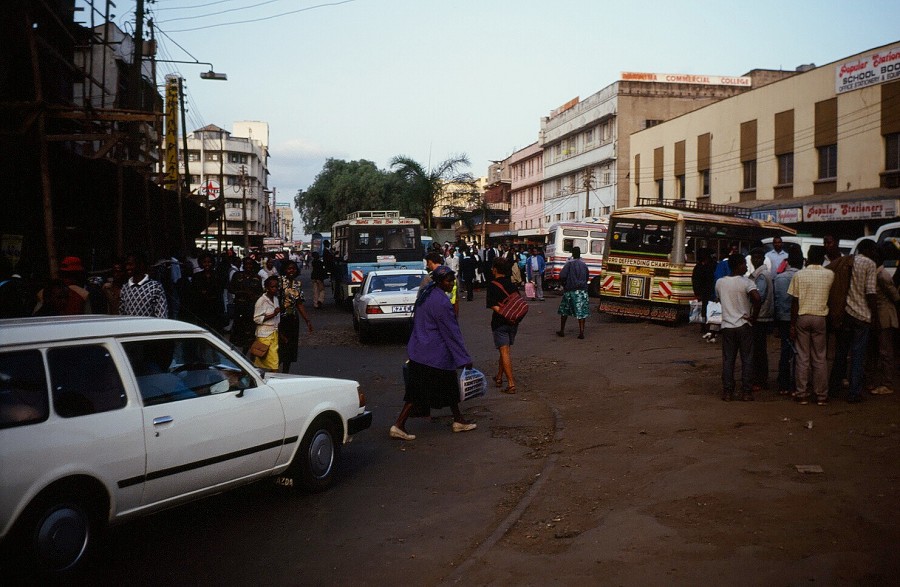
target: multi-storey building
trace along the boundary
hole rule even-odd
[[[190,174],[190,189],[222,212],[218,221],[210,222],[207,232],[210,243],[221,241],[224,246],[234,245],[256,247],[263,247],[263,238],[272,233],[274,202],[270,202],[268,184],[268,123],[255,121],[243,121],[233,123],[233,134],[213,124],[195,131],[188,136],[186,157],[182,154],[179,164],[181,174]]]
[[[582,101],[574,98],[542,119],[538,145],[544,150],[543,163],[544,224],[607,215],[618,206],[628,205],[630,197],[630,157],[629,138],[632,133],[729,97],[745,92],[751,88],[795,73],[756,69],[742,77],[624,72],[619,80]]]
[[[870,234],[880,225],[899,216],[900,189],[900,42],[867,51],[821,67],[805,67],[796,75],[707,106],[630,136],[633,168],[630,181],[635,197],[696,200],[719,204],[735,204],[752,208],[754,216],[776,220],[817,236],[830,232],[846,238]]]
[[[547,227],[544,222],[543,189],[543,150],[536,142],[513,153],[508,160],[511,181],[510,188],[510,229],[515,231],[519,241],[529,243],[544,243]]]

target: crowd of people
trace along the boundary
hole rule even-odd
[[[805,260],[799,247],[785,248],[781,238],[775,237],[772,252],[756,247],[746,257],[733,245],[728,257],[717,263],[710,251],[700,251],[693,275],[693,288],[702,310],[701,336],[710,343],[722,338],[722,400],[752,401],[756,392],[770,388],[767,340],[775,333],[781,344],[775,384],[780,395],[790,396],[800,404],[816,403],[825,406],[831,399],[843,396],[850,403],[862,402],[867,395],[886,395],[894,392],[894,343],[898,326],[898,274],[892,278],[883,265],[885,255],[871,238],[860,240],[856,255],[842,255],[835,237],[824,236],[824,249],[812,248]],[[707,310],[711,301],[721,304],[721,327],[711,327]],[[740,391],[736,390],[735,371],[738,356],[741,362]]]
[[[256,365],[267,370],[289,372],[291,364],[296,362],[301,319],[310,333],[314,329],[305,308],[299,267],[309,264],[316,297],[314,308],[322,307],[321,281],[328,278],[316,267],[321,264],[318,254],[256,253],[240,258],[231,249],[219,255],[206,250],[197,249],[183,259],[173,256],[164,257],[151,264],[143,253],[135,252],[113,262],[110,270],[90,276],[79,257],[65,256],[58,265],[59,278],[45,280],[41,287],[35,288],[23,277],[15,273],[5,257],[0,268],[0,318],[36,316],[107,314],[179,319],[199,325],[224,337],[247,354],[256,340],[269,343],[267,354],[253,358]]]

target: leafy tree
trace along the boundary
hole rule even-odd
[[[404,182],[404,194],[407,204],[422,221],[425,228],[433,228],[432,214],[435,207],[448,199],[448,195],[444,192],[444,186],[453,183],[463,183],[474,184],[474,178],[470,173],[460,171],[463,166],[467,167],[471,164],[466,154],[461,154],[449,158],[431,170],[427,170],[424,166],[407,156],[396,156],[390,161],[390,166]]]
[[[330,230],[334,222],[345,219],[349,213],[359,210],[394,209],[397,207],[399,183],[392,173],[379,169],[373,162],[365,160],[347,162],[343,160],[330,158],[307,190],[299,190],[294,199],[294,203],[304,224],[304,229],[308,232]]]

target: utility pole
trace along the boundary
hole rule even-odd
[[[222,250],[222,238],[223,226],[227,226],[225,218],[225,194],[224,171],[224,160],[225,156],[224,145],[224,131],[220,131],[220,160],[219,181],[220,185],[219,196],[219,217],[217,221],[217,250],[220,254]]]
[[[136,8],[134,42],[134,49],[131,73],[129,81],[129,88],[131,100],[130,106],[136,110],[141,108],[142,99],[140,90],[142,75],[143,41],[144,0],[136,0]],[[133,159],[138,160],[137,153],[133,153]],[[139,145],[139,140],[134,142]]]
[[[585,168],[583,178],[583,186],[586,192],[585,210],[584,219],[586,219],[591,216],[590,211],[590,190],[592,189],[594,182],[594,176],[593,167],[589,167]]]
[[[184,164],[184,180],[181,189],[178,190],[178,206],[180,238],[180,248],[179,255],[183,255],[187,253],[186,233],[184,220],[183,199],[189,196],[191,179],[189,165],[187,134],[186,117],[184,102],[183,78],[179,76],[178,84],[181,120],[182,122],[182,139],[183,147],[182,152]]]
[[[242,213],[243,235],[243,244],[245,251],[249,250],[249,238],[247,220],[247,208],[246,185],[245,167],[242,164],[241,169],[242,202]]]

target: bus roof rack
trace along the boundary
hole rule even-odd
[[[736,206],[706,203],[683,199],[674,200],[670,199],[638,198],[636,206],[650,206],[677,209],[726,215],[744,218],[751,218],[751,210]]]
[[[367,218],[399,218],[400,216],[399,211],[395,210],[376,210],[372,211],[358,211],[348,214],[347,219],[349,220]]]

